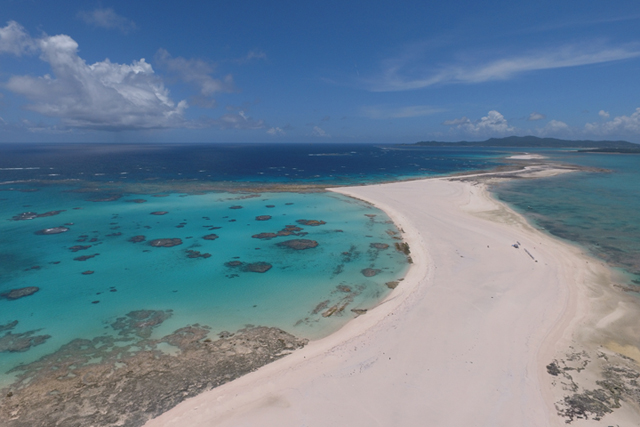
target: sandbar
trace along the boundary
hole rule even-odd
[[[446,179],[438,178],[330,190],[370,202],[386,212],[402,232],[403,240],[409,244],[413,264],[405,277],[383,302],[354,319],[333,334],[238,379],[187,400],[147,423],[146,427],[287,426],[564,426],[568,420],[558,415],[557,403],[567,393],[547,371],[547,364],[564,356],[568,349],[590,343],[597,349],[603,339],[601,328],[625,320],[624,305],[612,304],[604,285],[612,280],[611,270],[579,248],[549,236],[531,227],[524,218],[492,197],[484,183],[470,179]],[[604,425],[633,425],[639,418],[636,408],[623,405],[621,409],[605,416]],[[577,420],[570,425],[603,425],[592,421]],[[599,330],[591,325],[604,318]],[[618,348],[630,345],[626,342],[618,342]]]

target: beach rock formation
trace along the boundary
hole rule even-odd
[[[292,240],[287,240],[276,244],[281,247],[285,247],[296,250],[303,250],[318,247],[318,242],[314,240],[306,239],[294,239]]]
[[[69,231],[69,228],[63,226],[59,226],[59,227],[48,228],[40,230],[35,232],[36,235],[49,235],[60,234]]]
[[[17,380],[10,386],[2,390],[0,402],[0,424],[4,427],[61,426],[117,426],[138,427],[186,399],[235,379],[306,345],[307,340],[297,338],[277,328],[257,327],[243,329],[222,339],[212,340],[208,338],[209,328],[201,325],[188,325],[158,339],[149,339],[150,331],[166,319],[168,312],[149,310],[138,310],[118,319],[111,325],[119,334],[115,336],[108,334],[89,339],[76,339],[62,346],[55,352],[30,363],[14,368]],[[180,350],[173,354],[162,352],[159,345],[176,346]]]
[[[179,238],[163,238],[159,239],[155,239],[150,241],[149,244],[154,247],[171,247],[179,245],[183,243],[181,239]]]
[[[14,352],[26,352],[32,347],[42,344],[52,337],[49,335],[35,335],[39,330],[33,330],[27,332],[15,334],[9,331],[0,337],[0,353],[7,352],[13,353]],[[17,323],[17,321],[15,321],[3,326],[10,326],[9,330],[14,328]]]
[[[0,294],[0,298],[11,300],[15,300],[24,297],[29,296],[39,291],[40,287],[30,286],[21,288],[13,289],[7,292]]]

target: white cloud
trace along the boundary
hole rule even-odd
[[[407,118],[426,116],[446,111],[442,109],[424,105],[416,105],[414,106],[410,106],[395,108],[390,108],[378,106],[367,106],[361,108],[361,115],[373,119],[384,119]]]
[[[587,123],[585,126],[585,130],[589,133],[604,136],[632,135],[636,137],[640,136],[640,108],[636,108],[636,110],[629,116],[624,115],[616,117],[611,120],[601,123]]]
[[[571,67],[615,61],[632,58],[640,56],[640,49],[636,46],[623,46],[617,47],[605,46],[600,43],[592,43],[579,46],[573,45],[567,45],[557,48],[551,48],[538,51],[532,51],[524,55],[501,58],[485,62],[478,62],[471,58],[465,58],[460,62],[436,67],[424,66],[416,62],[424,60],[420,52],[408,54],[385,61],[383,68],[382,75],[367,82],[371,91],[399,91],[419,89],[439,84],[468,83],[478,83],[497,80],[506,80],[523,73],[535,71]]]
[[[0,53],[11,53],[20,57],[23,54],[33,52],[35,49],[35,45],[33,41],[21,25],[14,21],[9,21],[5,27],[0,29]]]
[[[610,113],[603,110],[600,110],[598,114],[599,114],[600,117],[604,118],[608,118],[610,117]]]
[[[445,120],[442,124],[449,126],[458,126],[471,123],[471,120],[469,119],[465,116],[462,117],[457,119],[447,120]]]
[[[285,135],[286,133],[284,130],[279,127],[272,127],[266,131],[268,135],[276,136],[281,135]]]
[[[545,115],[537,112],[532,112],[527,119],[529,121],[536,121],[545,119],[546,117]]]
[[[215,70],[215,65],[199,59],[186,59],[182,57],[172,57],[166,49],[159,49],[155,59],[158,64],[174,75],[179,79],[196,87],[200,94],[200,98],[197,98],[193,101],[200,106],[207,107],[215,107],[215,102],[211,97],[218,92],[230,92],[234,90],[233,76],[229,74],[222,79],[216,79],[211,76]]]
[[[244,111],[240,111],[237,113],[227,113],[217,119],[204,118],[195,124],[188,126],[193,127],[207,127],[214,126],[222,129],[251,130],[264,129],[266,125],[263,120],[255,120],[249,116]]]
[[[173,102],[161,79],[155,74],[153,68],[143,59],[127,64],[112,63],[107,59],[88,66],[78,55],[78,44],[68,35],[44,36],[40,39],[30,39],[40,52],[40,58],[51,66],[53,76],[47,74],[41,77],[23,76],[12,76],[6,84],[6,88],[17,94],[24,96],[32,102],[26,108],[44,115],[61,119],[66,126],[72,127],[111,130],[180,127],[184,122],[183,113],[187,106],[187,101]]]
[[[467,133],[478,135],[484,135],[488,136],[495,135],[502,135],[515,132],[515,127],[509,126],[507,121],[502,114],[495,110],[490,110],[487,115],[474,122],[465,117],[446,121],[442,123],[449,126],[453,126]]]
[[[329,137],[331,136],[324,131],[324,130],[317,126],[314,126],[313,128],[312,135],[318,137]]]
[[[111,8],[98,8],[91,11],[81,11],[76,15],[87,24],[101,28],[110,29],[116,29],[126,34],[131,31],[136,29],[136,24],[132,21],[119,15]]]

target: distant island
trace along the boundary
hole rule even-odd
[[[468,141],[452,142],[430,141],[423,141],[408,145],[440,147],[529,147],[552,148],[582,148],[628,150],[630,151],[615,151],[616,152],[640,152],[640,144],[637,144],[625,141],[601,141],[579,140],[565,140],[553,138],[541,138],[533,136],[511,136],[502,138],[491,138],[484,141]]]
[[[640,143],[639,146],[631,148],[606,148],[584,149],[578,150],[578,152],[604,153],[615,154],[640,154]]]

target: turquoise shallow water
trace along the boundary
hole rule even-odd
[[[162,336],[188,324],[200,323],[210,326],[212,337],[224,330],[234,331],[249,324],[275,326],[302,337],[316,338],[332,332],[354,317],[351,308],[369,308],[390,292],[385,283],[402,277],[408,265],[405,256],[394,248],[398,231],[385,214],[367,204],[333,193],[270,193],[254,194],[210,193],[202,195],[169,194],[166,198],[140,194],[106,202],[88,202],[82,193],[67,192],[61,187],[46,187],[36,192],[3,191],[0,212],[1,293],[26,286],[37,286],[41,289],[33,295],[15,300],[0,299],[0,326],[18,319],[18,324],[10,333],[18,334],[36,330],[35,335],[51,335],[47,341],[24,352],[0,352],[0,372],[5,372],[17,364],[30,362],[77,337],[89,338],[114,331],[109,326],[116,318],[134,310],[173,310],[173,316],[153,331],[154,336]],[[281,231],[288,225],[298,225],[306,235],[277,237],[270,240],[252,238],[256,233]],[[273,265],[269,271],[258,273],[224,265],[232,260],[250,263],[265,262]],[[318,241],[318,247],[302,250],[279,247],[277,243],[294,238]],[[27,211],[41,213],[53,210],[65,210],[59,215],[20,221],[9,220],[15,215]],[[183,244],[172,247],[152,247],[148,241],[160,238],[180,238]],[[322,316],[323,311],[342,300],[350,303],[343,312],[326,318]],[[35,235],[37,230],[68,224],[69,232],[53,235]],[[327,223],[315,226],[299,224],[297,220],[319,220]],[[208,258],[189,258],[187,250],[210,254]],[[379,270],[377,275],[367,278],[361,271],[367,268]],[[128,239],[144,234],[146,241],[134,243]],[[77,245],[92,246],[73,253],[70,249]],[[203,236],[214,233],[220,237],[204,241]],[[82,262],[73,258],[99,254]],[[270,215],[271,219],[260,221],[255,218],[260,215]],[[326,301],[325,309],[314,311],[317,305]],[[155,211],[168,211],[166,215],[151,215]],[[144,204],[127,201],[144,198]],[[95,273],[83,275],[88,269]]]
[[[539,227],[554,235],[579,244],[611,265],[627,272],[632,283],[640,285],[640,155],[628,155],[602,154],[544,150],[539,152],[561,162],[606,169],[608,172],[577,172],[544,179],[530,180],[515,180],[496,186],[495,190],[499,198],[513,206]]]

